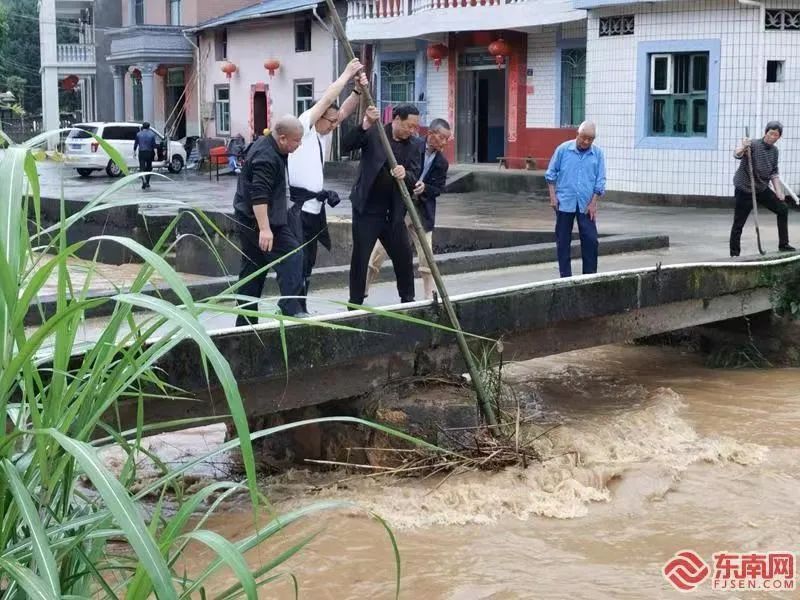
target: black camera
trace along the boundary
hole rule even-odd
[[[341,200],[337,192],[333,191],[327,191],[327,204],[332,208],[336,207],[341,201]]]

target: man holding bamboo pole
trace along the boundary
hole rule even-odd
[[[394,179],[402,181],[411,194],[422,194],[426,186],[419,179],[425,142],[414,136],[419,126],[419,111],[414,105],[399,105],[393,110],[393,121],[384,127],[398,165],[390,170],[387,156],[380,139],[378,129],[379,112],[375,106],[368,107],[361,126],[353,129],[342,139],[342,151],[346,153],[358,149],[362,151],[358,177],[351,193],[353,246],[350,270],[350,304],[363,305],[370,256],[377,241],[381,242],[393,264],[401,302],[412,302],[414,298],[413,255],[405,223],[406,209],[401,193]]]
[[[324,189],[324,164],[329,153],[334,130],[355,111],[364,88],[368,87],[368,80],[362,71],[364,66],[355,58],[347,66],[338,79],[325,90],[321,99],[298,117],[305,130],[303,142],[297,151],[289,155],[288,168],[292,206],[290,214],[296,228],[296,234],[303,244],[303,283],[300,303],[306,313],[312,273],[316,262],[318,242],[330,251],[333,244],[327,229],[326,202],[332,209],[341,201],[336,191]],[[345,87],[352,80],[354,85],[348,97],[340,108],[335,103]]]

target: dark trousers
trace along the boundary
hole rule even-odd
[[[300,296],[302,281],[302,252],[290,253],[299,247],[299,241],[289,226],[277,226],[272,228],[274,237],[272,251],[262,252],[258,244],[258,231],[244,227],[239,227],[240,244],[243,254],[239,280],[241,281],[265,266],[282,258],[274,267],[281,296],[278,305],[284,315],[294,316],[302,310],[298,299],[289,297]],[[267,273],[264,271],[237,290],[239,295],[256,298],[261,298]],[[258,323],[258,318],[239,315],[236,321],[237,326]],[[258,305],[239,299],[238,304],[251,310],[257,310]]]
[[[139,168],[141,173],[152,171],[152,164],[156,153],[152,150],[139,150],[138,156],[139,162]],[[150,174],[144,177],[142,185],[143,189],[150,186]]]
[[[740,243],[742,232],[753,206],[751,193],[735,187],[735,207],[734,220],[730,236],[730,256],[739,256],[741,249]],[[776,195],[769,187],[763,191],[756,194],[756,198],[759,205],[768,209],[777,215],[777,224],[779,239],[779,247],[783,247],[789,244],[788,225],[788,205],[784,202],[780,201]]]
[[[597,273],[599,243],[596,222],[591,219],[587,213],[577,212],[567,212],[557,211],[556,228],[555,228],[557,252],[560,273],[561,277],[572,277],[571,260],[571,241],[574,224],[576,217],[578,222],[583,268],[583,274]]]
[[[414,298],[413,254],[406,226],[402,219],[392,222],[387,215],[359,214],[353,211],[352,227],[353,248],[350,269],[350,303],[361,305],[365,297],[365,290],[369,259],[376,242],[380,240],[393,264],[397,283],[397,287],[401,302],[412,302]]]
[[[310,280],[312,272],[316,262],[318,246],[318,235],[322,228],[322,215],[300,211],[303,239],[304,244],[303,251],[303,273],[302,290],[301,295],[307,297],[310,289]],[[307,312],[307,304],[305,297],[301,301],[302,309]]]

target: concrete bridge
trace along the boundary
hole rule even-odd
[[[541,282],[453,297],[463,329],[473,335],[502,340],[504,360],[523,360],[583,348],[613,343],[763,312],[772,309],[775,283],[800,278],[800,256],[761,261],[715,263],[648,268]],[[462,370],[454,336],[448,332],[361,311],[317,317],[315,320],[346,325],[363,331],[349,332],[303,324],[287,325],[288,377],[283,358],[279,329],[273,324],[261,324],[256,330],[231,329],[212,332],[214,341],[230,363],[237,378],[250,415],[257,416],[362,394],[397,378],[439,370]],[[181,342],[160,364],[171,383],[196,393],[201,400],[157,402],[146,407],[146,419],[151,422],[188,417],[209,416],[226,413],[225,397],[218,388],[207,389],[198,351],[192,342]],[[393,312],[432,322],[446,323],[445,311],[428,301],[390,308]],[[135,417],[134,406],[123,410],[123,421]]]

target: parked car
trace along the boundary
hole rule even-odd
[[[75,168],[80,176],[88,177],[95,171],[104,169],[110,177],[119,177],[122,173],[120,168],[94,138],[91,133],[101,137],[120,152],[128,167],[138,167],[138,157],[134,155],[133,148],[136,135],[141,130],[141,123],[112,123],[94,122],[75,124],[65,140],[65,163]],[[153,165],[153,169],[166,167],[171,173],[180,173],[186,162],[186,152],[181,143],[170,140],[168,153],[165,139],[159,132],[153,129],[159,143]]]

